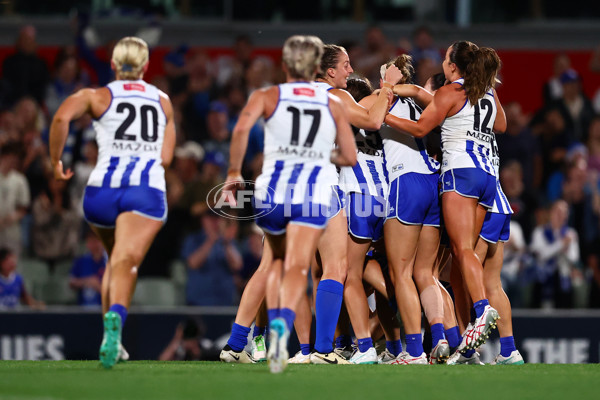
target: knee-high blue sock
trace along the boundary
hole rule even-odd
[[[432,338],[432,348],[433,348],[437,345],[439,341],[445,339],[444,332],[444,328],[442,323],[439,323],[435,324],[430,327]]]
[[[478,318],[483,314],[485,307],[489,305],[489,303],[488,299],[483,299],[475,303],[473,307],[475,310],[477,317]]]
[[[386,341],[386,346],[387,350],[395,356],[397,357],[402,351],[402,345],[401,340],[396,340],[394,341]]]
[[[449,328],[448,330],[445,330],[445,335],[451,348],[455,348],[459,346],[461,342],[461,337],[458,326],[454,326],[456,327]]]
[[[239,352],[243,350],[247,344],[247,338],[250,331],[250,327],[247,327],[234,323],[232,327],[231,335],[227,342],[227,343],[234,351]]]
[[[254,338],[258,336],[263,336],[265,335],[266,327],[260,327],[255,325],[253,331],[253,338]]]
[[[342,348],[347,347],[352,345],[352,336],[348,335],[343,334],[343,335],[338,336],[335,341],[336,345],[334,346],[337,348]]]
[[[406,349],[409,354],[413,357],[418,357],[424,352],[422,342],[422,334],[406,334]]]
[[[296,316],[295,312],[288,308],[283,308],[279,310],[279,316],[285,320],[288,330],[290,331],[294,328],[294,324],[295,316]]]
[[[126,307],[120,304],[114,304],[110,306],[109,311],[111,311],[115,312],[120,315],[121,319],[121,327],[122,329],[124,325],[128,315],[128,312]]]
[[[510,336],[506,337],[501,337],[500,339],[500,343],[501,347],[500,354],[504,357],[509,357],[512,352],[516,350],[516,347],[514,342],[514,338],[513,336]]]
[[[338,320],[342,302],[344,286],[336,280],[321,280],[318,286],[315,304],[316,314],[316,333],[315,350],[321,353],[327,353],[332,351],[332,345],[336,327]]]

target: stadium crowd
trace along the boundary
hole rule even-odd
[[[88,306],[101,304],[98,295],[105,258],[86,226],[81,206],[83,190],[98,155],[89,116],[72,123],[63,158],[64,165],[74,170],[74,178],[67,183],[53,180],[48,153],[48,129],[55,111],[66,97],[85,86],[105,85],[112,79],[108,59],[102,57],[103,51],[89,48],[80,28],[70,46],[62,47],[51,66],[36,54],[36,32],[33,26],[24,26],[18,33],[14,53],[2,60],[0,91],[0,248],[0,282],[9,282],[13,273],[22,271],[30,295],[26,303],[35,306],[70,302]],[[600,307],[600,99],[587,99],[582,89],[582,82],[566,55],[559,55],[542,93],[544,106],[529,116],[516,101],[505,105],[508,126],[506,134],[497,136],[501,162],[501,184],[515,213],[511,223],[511,237],[506,246],[503,273],[504,286],[514,307]],[[179,293],[175,302],[191,305],[236,305],[249,277],[260,263],[262,231],[250,222],[222,219],[210,211],[205,200],[210,190],[225,180],[231,132],[247,99],[253,91],[284,80],[277,60],[256,54],[249,36],[239,36],[233,45],[234,54],[210,57],[201,48],[175,47],[162,59],[164,74],[152,77],[151,82],[169,95],[173,103],[177,133],[175,160],[166,174],[169,217],[140,268],[141,285],[145,277],[160,277]],[[377,26],[366,29],[364,43],[342,43],[348,50],[356,74],[378,81],[380,65],[399,53],[411,53],[416,67],[415,83],[422,85],[432,75],[441,71],[442,49],[434,47],[431,32],[425,27],[416,29],[412,38],[393,42]],[[242,176],[251,180],[259,174],[262,163],[263,129],[260,122],[252,128]],[[72,296],[52,295],[53,290],[64,290],[67,284],[73,291]],[[589,68],[600,72],[600,54],[595,55]],[[14,307],[14,302],[4,301],[0,292],[0,307]],[[33,264],[46,273],[34,276]]]

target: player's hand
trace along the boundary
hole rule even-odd
[[[384,82],[389,83],[393,85],[395,85],[403,78],[403,74],[402,73],[395,65],[392,65],[386,69],[385,74],[383,78]]]
[[[226,181],[222,189],[221,193],[222,199],[224,195],[226,202],[233,205],[236,205],[235,197],[236,189],[244,187],[244,181],[242,176],[238,173],[232,173],[227,175]]]
[[[58,161],[58,163],[53,167],[53,171],[54,177],[57,180],[63,180],[65,181],[70,179],[74,174],[74,173],[71,169],[67,169],[65,173],[62,161]]]

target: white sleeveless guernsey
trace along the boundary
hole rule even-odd
[[[141,80],[132,81],[118,80],[107,85],[112,97],[109,107],[98,119],[93,121],[99,153],[97,163],[88,180],[88,186],[115,188],[134,186],[146,186],[165,191],[164,170],[162,166],[161,154],[166,123],[166,116],[160,102],[160,92],[156,87]]]
[[[508,200],[502,189],[500,182],[499,167],[500,162],[499,155],[495,134],[492,134],[492,158],[491,160],[494,168],[496,179],[496,195],[494,200],[493,207],[489,212],[506,215],[513,214],[513,210],[511,208]]]
[[[337,128],[329,107],[329,96],[327,92],[308,82],[279,84],[279,99],[275,110],[265,123],[264,161],[261,175],[256,179],[255,196],[263,201],[272,195],[274,203],[280,204],[289,203],[293,204],[314,203],[329,205],[331,200],[332,186],[338,183],[336,171],[330,159],[337,132]]]
[[[490,90],[473,106],[466,98],[465,103],[459,112],[452,116],[446,118],[441,126],[441,135],[443,155],[442,173],[451,169],[462,168],[479,168],[494,176],[496,173],[492,164],[492,148],[493,128],[497,112],[493,94]],[[460,78],[452,83],[464,84],[464,79]]]
[[[424,139],[414,137],[410,135],[399,132],[389,126],[384,124],[380,131],[383,142],[388,175],[390,183],[398,177],[406,173],[415,172],[413,173],[428,174],[436,173],[439,169],[439,163],[428,155]],[[396,98],[395,102],[390,109],[389,113],[399,118],[415,121],[419,119],[422,109],[410,98]]]

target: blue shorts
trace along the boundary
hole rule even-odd
[[[340,211],[346,207],[345,195],[342,189],[337,185],[333,186],[333,192],[331,200],[331,205],[329,209],[329,218],[335,217]]]
[[[502,214],[487,212],[484,221],[480,235],[481,238],[490,243],[497,243],[498,241],[507,242],[510,235],[510,222],[511,218],[510,214]]]
[[[478,203],[489,209],[493,208],[493,204],[496,194],[496,177],[487,173],[483,170],[478,168],[458,168],[446,171],[441,174],[440,179],[441,187],[440,192],[443,193],[453,191],[464,197],[466,197],[478,199]]]
[[[361,239],[369,239],[375,242],[381,238],[383,234],[383,227],[386,217],[386,201],[381,197],[377,197],[360,193],[352,192],[347,195],[346,202],[346,210],[348,225],[348,231],[353,237]]]
[[[87,186],[84,192],[83,203],[84,216],[87,222],[98,227],[109,228],[114,228],[119,214],[126,212],[132,212],[147,218],[155,220],[165,221],[167,217],[166,193],[158,189],[146,186],[132,186],[120,188],[107,188],[103,187]]]
[[[256,212],[263,212],[256,219],[256,224],[266,232],[273,235],[280,235],[285,233],[288,224],[295,224],[307,226],[319,229],[324,229],[328,223],[330,206],[317,204],[283,204],[263,201],[260,209],[254,208]],[[265,204],[272,210],[265,214],[264,209]]]
[[[388,208],[387,219],[395,218],[404,224],[415,225],[440,226],[440,202],[438,188],[438,174],[407,173],[398,177],[391,183],[388,198]]]

